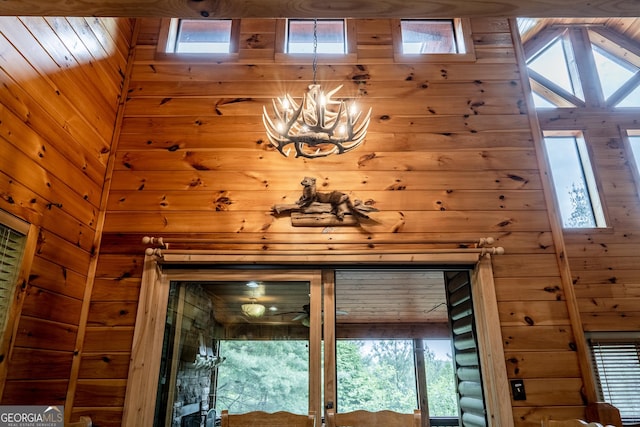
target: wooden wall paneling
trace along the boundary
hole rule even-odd
[[[63,405],[65,401],[65,395],[68,384],[68,380],[32,380],[6,381],[3,400],[3,405],[24,405],[26,401],[31,405]]]
[[[363,171],[375,171],[420,170],[425,171],[436,170],[440,171],[449,170],[484,171],[506,169],[519,160],[521,169],[534,169],[536,159],[534,150],[497,150],[425,153],[419,157],[410,153],[376,152],[368,157],[360,158],[356,167]],[[162,170],[166,171],[183,170],[200,170],[237,171],[244,165],[254,171],[262,170],[269,171],[279,166],[285,166],[286,159],[277,159],[281,161],[270,161],[264,156],[244,151],[233,152],[203,151],[201,152],[160,150],[162,151],[135,152],[131,151],[119,153],[116,159],[115,170]],[[346,165],[335,162],[321,164],[323,171],[332,172],[344,169]]]
[[[38,41],[49,54],[61,70],[71,71],[84,81],[84,85],[101,87],[102,91],[93,95],[95,100],[101,104],[107,104],[117,98],[119,91],[117,83],[112,77],[118,73],[110,75],[103,63],[104,54],[100,50],[100,46],[90,28],[82,27],[80,23],[87,23],[83,19],[75,18],[56,18],[24,17],[18,19]],[[86,46],[92,46],[95,51],[88,51]],[[82,43],[77,42],[82,39]],[[101,86],[98,82],[102,82]]]
[[[507,171],[439,171],[372,171],[362,172],[350,170],[334,174],[327,174],[322,171],[321,164],[312,168],[306,167],[289,172],[283,171],[234,171],[220,172],[213,170],[173,171],[169,174],[159,170],[147,171],[114,171],[111,189],[140,191],[149,190],[195,190],[212,191],[253,190],[286,190],[293,191],[300,190],[300,182],[304,176],[311,175],[321,178],[322,188],[356,192],[369,189],[390,191],[417,190],[435,190],[454,191],[459,188],[469,190],[539,189],[541,185],[540,176],[534,171],[511,168]],[[280,155],[274,152],[269,155]]]
[[[30,317],[23,316],[20,319],[15,340],[15,349],[20,347],[38,349],[66,351],[70,353],[74,350],[77,326]]]
[[[78,324],[81,304],[80,300],[55,293],[45,289],[29,286],[26,291],[25,296],[25,302],[22,307],[22,316],[36,316],[40,318],[57,322],[71,324]]]
[[[49,173],[32,160],[6,143],[1,143],[0,148],[0,153],[5,160],[10,158],[17,162],[3,167],[3,172],[33,191],[35,195],[41,196],[47,204],[47,209],[55,207],[63,210],[84,224],[92,224],[95,219],[95,206],[87,200],[90,196],[87,191],[81,196],[64,181]],[[94,187],[85,180],[78,183],[79,191]],[[92,197],[98,194],[91,194]],[[4,142],[1,137],[0,142]]]
[[[112,19],[104,26],[94,18],[28,18],[4,17],[0,19],[1,79],[3,84],[0,93],[2,121],[1,139],[3,190],[2,207],[36,223],[40,228],[37,250],[26,291],[9,364],[10,375],[2,398],[2,404],[64,404],[69,387],[78,336],[83,327],[80,307],[86,296],[86,283],[91,255],[97,248],[95,243],[98,211],[106,167],[106,155],[110,146],[125,61],[121,41],[115,40],[125,36],[132,22],[122,25]],[[109,52],[115,56],[107,59],[103,56]],[[105,31],[103,38],[97,31]]]
[[[121,408],[124,403],[124,394],[126,386],[126,379],[117,380],[93,379],[77,379],[76,395],[74,401],[76,407],[116,407]]]
[[[82,360],[80,365],[79,378],[88,379],[104,379],[113,378],[126,379],[128,373],[130,353],[120,353],[113,352],[109,353],[83,354]],[[92,407],[97,405],[88,405]]]
[[[12,82],[7,75],[0,73],[0,77],[5,84],[0,91],[0,95],[2,102],[3,129],[11,128],[11,133],[4,131],[2,136],[27,155],[36,154],[42,158],[38,159],[45,167],[55,165],[59,168],[66,163],[72,166],[84,175],[90,178],[95,185],[100,185],[104,174],[104,167],[99,150],[91,152],[91,144],[84,145],[76,141],[64,129],[60,128],[37,101]],[[76,171],[63,171],[59,173],[75,174]]]
[[[556,261],[560,275],[561,282],[566,304],[572,337],[567,345],[569,349],[576,351],[578,359],[578,365],[580,369],[582,385],[581,390],[587,402],[592,402],[597,400],[596,385],[590,362],[589,352],[585,338],[579,309],[577,305],[574,287],[572,280],[569,262],[565,255],[566,249],[563,237],[559,213],[556,206],[553,202],[555,195],[555,190],[550,181],[546,180],[542,182],[546,198],[550,201],[547,210],[554,242],[556,246]],[[530,114],[529,117],[538,154],[539,170],[545,176],[550,176],[549,166],[546,160],[546,153],[542,138],[542,131],[541,124],[534,114]],[[516,56],[522,70],[526,69],[526,56],[517,31],[517,22],[511,18],[511,30],[515,45]],[[535,108],[532,96],[527,96],[526,100],[527,110],[534,112]],[[522,83],[529,93],[531,91],[527,75],[522,74]],[[556,404],[561,402],[552,402]]]
[[[13,361],[7,376],[7,380],[27,380],[41,378],[64,380],[68,379],[71,366],[71,358],[68,351],[42,350],[38,350],[22,348],[14,348],[12,357]]]
[[[276,197],[260,191],[219,191],[214,193],[205,191],[194,191],[186,194],[180,191],[112,191],[107,208],[113,211],[151,211],[155,210],[170,211],[198,210],[205,211],[269,211],[275,203],[294,203],[301,196],[301,192],[285,191],[279,192]],[[506,190],[498,193],[466,190],[448,192],[444,191],[404,191],[360,191],[352,196],[366,202],[368,201],[381,210],[455,210],[540,210],[545,202],[540,191],[534,190]]]
[[[582,409],[580,372],[576,370],[575,339],[568,325],[565,288],[555,253],[564,249],[546,214],[547,205],[533,130],[507,19],[470,20],[475,36],[476,63],[398,64],[379,56],[349,64],[320,64],[318,73],[330,84],[345,83],[344,94],[360,96],[362,105],[375,107],[367,142],[356,152],[312,162],[285,158],[265,146],[260,107],[285,90],[303,93],[311,66],[273,62],[267,36],[273,21],[249,21],[243,29],[244,59],[251,62],[209,64],[157,58],[152,45],[136,48],[131,84],[112,181],[94,291],[93,306],[111,308],[95,322],[114,322],[120,315],[110,309],[120,302],[134,303],[141,274],[142,235],[217,236],[221,250],[253,248],[271,256],[301,247],[306,253],[353,250],[365,254],[369,243],[391,255],[409,243],[412,249],[429,246],[419,241],[433,236],[496,235],[508,253],[493,260],[505,353],[519,359],[525,380],[532,380],[532,399],[518,404],[535,414],[535,405],[578,414]],[[305,175],[317,176],[323,190],[337,189],[365,199],[379,200],[378,224],[366,224],[359,228],[335,227],[327,230],[291,227],[289,217],[273,218],[267,209],[282,198],[295,199],[300,190],[299,180]],[[133,329],[131,325],[88,326],[83,352],[92,358],[80,369],[96,380],[121,379],[121,368],[101,367],[100,355],[118,354],[121,358],[130,351]],[[389,48],[388,21],[357,21],[359,45],[381,52]],[[551,353],[570,366],[564,377],[559,369],[539,365]],[[542,394],[542,385],[554,377],[564,400]],[[144,43],[153,43],[155,22],[144,23]],[[518,377],[515,368],[509,368],[508,377]],[[533,422],[514,417],[516,425]]]
[[[88,327],[86,331],[83,347],[84,353],[108,353],[115,352],[130,351],[133,337],[133,327],[129,326],[114,326],[112,327]]]
[[[73,73],[76,68],[69,72],[57,64],[34,38],[25,26],[15,18],[14,22],[7,21],[13,18],[2,17],[2,32],[4,36],[11,40],[11,44],[20,52],[31,52],[29,65],[41,80],[45,82],[50,86],[47,92],[51,93],[56,91],[68,100],[67,105],[76,110],[77,118],[87,133],[94,133],[93,137],[97,138],[106,145],[108,145],[103,135],[109,135],[113,128],[114,113],[104,106],[104,100],[91,89],[96,88]],[[25,68],[17,60],[17,66]],[[95,112],[95,115],[87,114],[89,112]]]
[[[556,351],[558,352],[546,351],[524,351],[522,352],[506,352],[505,356],[507,369],[510,377],[519,378],[578,378],[580,374],[576,352]],[[555,363],[548,363],[551,359]]]
[[[52,260],[37,256],[34,258],[29,284],[42,289],[47,289],[53,292],[79,299],[83,298],[84,289],[84,285],[86,281],[86,276],[82,274],[69,269],[64,265],[55,264]]]

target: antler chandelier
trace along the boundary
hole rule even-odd
[[[313,81],[299,103],[291,96],[287,94],[282,98],[272,100],[274,119],[269,116],[266,106],[263,107],[263,120],[270,143],[283,155],[288,157],[291,152],[291,144],[295,150],[295,157],[314,158],[349,152],[357,147],[364,141],[370,120],[371,110],[363,117],[353,101],[331,99],[342,87],[342,85],[326,93],[316,81],[317,65],[317,20],[314,20],[313,35]]]

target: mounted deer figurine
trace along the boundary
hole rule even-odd
[[[288,212],[293,212],[305,215],[321,215],[316,225],[327,225],[327,221],[322,221],[323,215],[329,214],[339,221],[344,221],[346,216],[350,216],[354,218],[356,223],[358,218],[369,219],[368,212],[378,212],[377,209],[356,199],[352,201],[347,194],[339,191],[325,192],[318,192],[316,188],[316,178],[310,177],[305,177],[301,182],[303,189],[303,193],[295,204],[277,205],[273,205],[272,212],[278,215]]]

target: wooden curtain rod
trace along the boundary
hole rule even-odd
[[[155,255],[161,257],[165,255],[190,255],[194,254],[201,255],[217,255],[221,254],[228,255],[246,255],[295,256],[301,256],[301,251],[278,251],[268,252],[261,250],[234,250],[230,251],[190,249],[177,249],[147,248],[145,251],[146,255]],[[418,253],[423,255],[434,254],[447,254],[476,253],[481,256],[488,255],[500,255],[505,253],[504,248],[500,247],[481,247],[477,248],[426,249],[420,251],[400,250],[386,250],[384,254],[394,255],[403,254],[409,255]],[[329,253],[332,255],[364,255],[363,251],[343,250],[332,250],[330,251],[305,251],[304,256],[323,255]]]
[[[145,236],[141,239],[143,244],[167,249],[170,243],[183,244],[226,244],[230,243],[241,244],[247,244],[264,243],[252,240],[251,241],[222,239],[188,238],[169,238]],[[445,244],[468,245],[475,245],[479,248],[493,245],[496,240],[492,237],[484,237],[474,240],[462,241],[458,239],[419,240],[401,240],[405,244]],[[387,243],[386,241],[376,241],[375,244],[380,244]],[[389,241],[388,243],[394,243],[398,241]],[[272,244],[277,242],[268,242]]]

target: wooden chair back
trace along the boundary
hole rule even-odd
[[[386,410],[373,412],[362,410],[358,410],[350,412],[339,412],[337,413],[332,410],[327,410],[327,427],[339,427],[343,426],[356,427],[421,427],[421,414],[420,410],[416,409],[413,414],[407,414]]]
[[[86,416],[81,416],[78,421],[73,422],[65,423],[65,427],[92,427],[92,421],[90,417]]]
[[[314,412],[310,412],[308,415],[296,414],[290,412],[282,411],[271,413],[260,411],[256,411],[240,414],[229,414],[227,410],[223,410],[221,414],[221,427],[316,427],[316,417]]]
[[[542,421],[542,427],[603,427],[603,425],[599,423],[595,422],[587,422],[581,419],[577,419],[557,420],[549,419],[549,417],[545,417]]]

